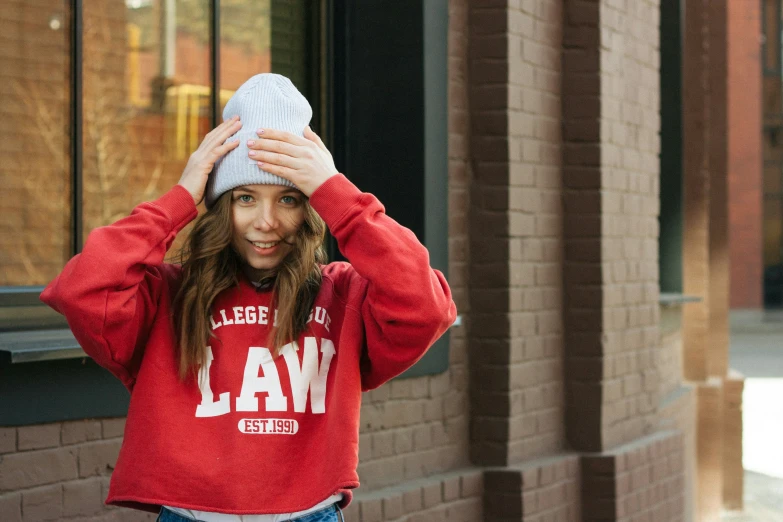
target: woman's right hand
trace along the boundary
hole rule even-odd
[[[238,116],[234,116],[221,124],[207,134],[196,151],[192,153],[178,183],[186,189],[192,196],[197,206],[203,198],[208,177],[212,170],[216,161],[239,145],[239,139],[225,144],[226,140],[240,130],[242,126]]]

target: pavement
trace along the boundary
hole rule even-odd
[[[743,398],[743,463],[745,470],[745,508],[743,512],[724,513],[723,522],[783,522],[783,312],[732,311],[731,318],[730,367],[745,375],[745,384]]]

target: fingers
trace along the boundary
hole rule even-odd
[[[250,151],[249,156],[253,159],[258,161],[260,167],[263,165],[264,170],[266,170],[266,166],[272,164],[272,165],[281,166],[293,169],[296,169],[301,166],[297,158],[295,157],[277,153],[260,151]]]
[[[264,128],[256,131],[260,138],[279,141],[299,146],[309,145],[310,141],[294,134],[284,131],[273,129]]]
[[[237,148],[240,142],[237,140],[235,141],[227,142],[213,149],[213,152],[219,157],[223,156],[233,149]]]
[[[258,162],[259,167],[268,173],[282,177],[296,184],[296,181],[295,181],[297,173],[295,169],[284,166],[267,163]]]
[[[309,139],[315,143],[325,152],[330,153],[329,151],[318,135],[308,126],[307,126],[305,130],[305,138]]]
[[[205,136],[205,142],[209,141],[211,144],[215,142],[222,144],[227,139],[238,131],[242,126],[238,116],[233,116],[220,124],[211,131]]]
[[[216,130],[220,129],[216,136],[220,139],[221,143],[241,129],[242,125],[240,121],[238,116],[234,116],[217,127]]]
[[[271,139],[259,139],[255,140],[248,140],[247,145],[251,152],[251,157],[253,151],[263,151],[279,153],[294,157],[301,156],[302,152],[301,147],[282,141]]]

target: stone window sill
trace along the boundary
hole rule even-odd
[[[702,297],[698,296],[687,295],[679,293],[666,293],[662,292],[659,296],[659,304],[664,307],[681,306],[688,303],[699,302],[703,301]]]

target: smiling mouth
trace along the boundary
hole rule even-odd
[[[265,242],[255,242],[251,241],[252,244],[257,247],[262,249],[266,249],[271,248],[279,244],[281,241],[277,240],[279,241]]]

